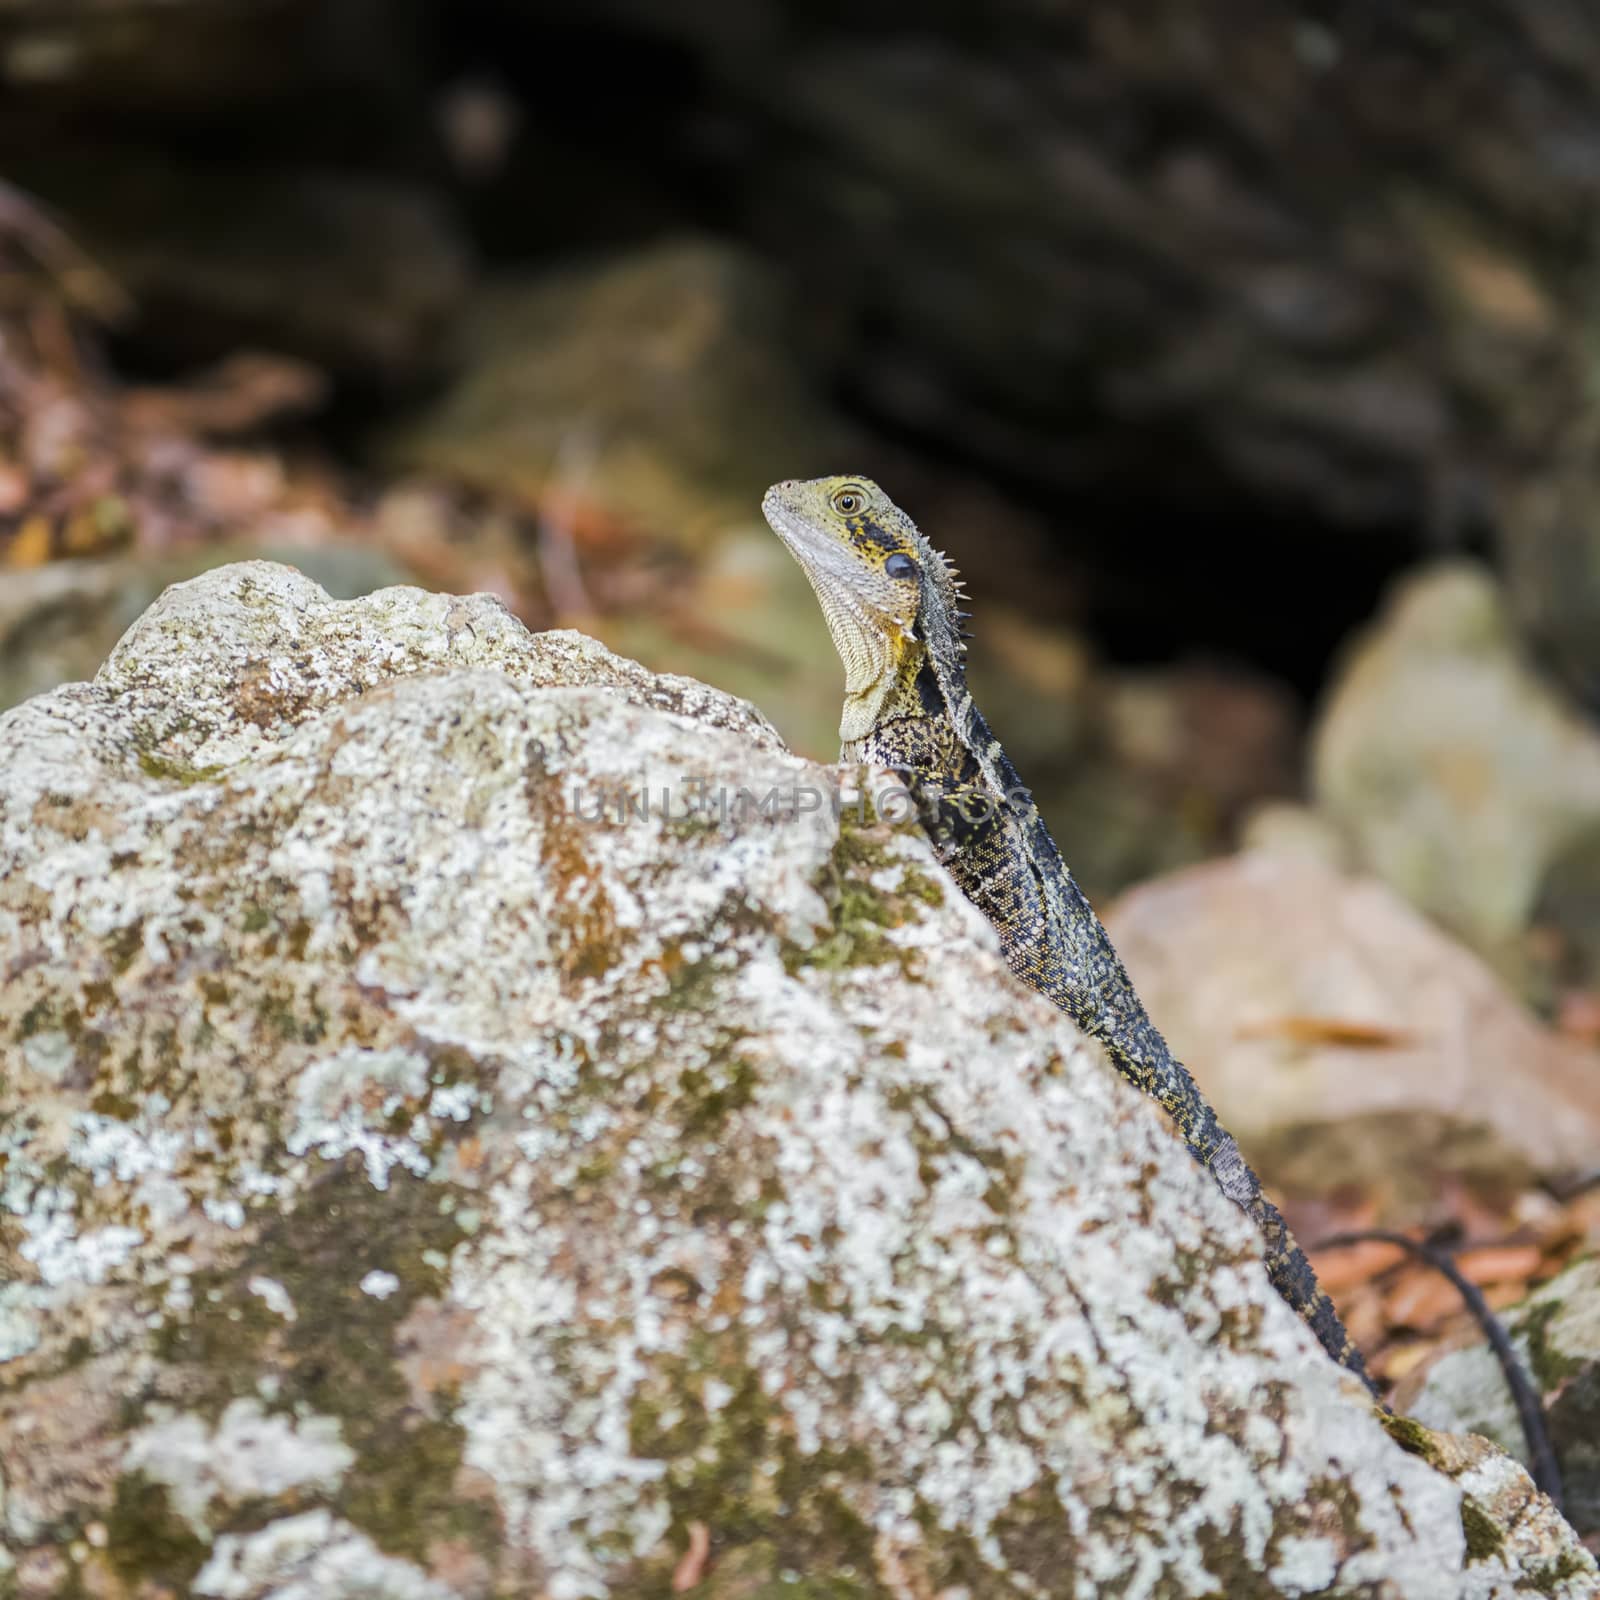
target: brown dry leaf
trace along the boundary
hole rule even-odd
[[[1499,1312],[1519,1303],[1528,1296],[1534,1286],[1524,1282],[1508,1282],[1491,1286],[1484,1291],[1484,1299],[1492,1311]]]
[[[1399,1246],[1375,1239],[1328,1250],[1312,1252],[1309,1257],[1320,1284],[1330,1294],[1370,1281],[1407,1259],[1406,1252]]]
[[[1470,301],[1490,318],[1514,332],[1532,334],[1546,332],[1553,324],[1553,311],[1548,297],[1529,275],[1513,262],[1480,249],[1464,249],[1457,252],[1452,265],[1456,285]]]
[[[326,399],[329,385],[325,375],[310,364],[281,355],[242,351],[174,386],[129,388],[121,398],[122,418],[135,430],[226,436],[252,431],[287,417],[316,411]]]
[[[1381,1376],[1387,1383],[1396,1384],[1433,1354],[1438,1342],[1431,1340],[1422,1340],[1414,1342],[1395,1344],[1385,1351],[1381,1359]]]
[[[1585,1189],[1571,1198],[1563,1210],[1576,1236],[1587,1243],[1591,1248],[1600,1246],[1600,1186]]]
[[[1351,1338],[1359,1348],[1366,1352],[1376,1351],[1389,1333],[1382,1293],[1376,1286],[1367,1284],[1336,1296],[1337,1308]]]
[[[1390,1394],[1415,1367],[1445,1347],[1482,1340],[1482,1329],[1455,1287],[1441,1274],[1390,1244],[1365,1242],[1311,1253],[1320,1280],[1334,1297],[1340,1315],[1384,1393]],[[1464,1277],[1477,1286],[1491,1312],[1499,1313],[1524,1301],[1530,1292],[1600,1242],[1600,1187],[1580,1190],[1563,1204],[1542,1188],[1520,1192],[1498,1213],[1475,1203],[1469,1187],[1448,1183],[1440,1189],[1432,1219],[1437,1224],[1450,1220],[1458,1234],[1492,1240],[1461,1251],[1452,1257]],[[1304,1232],[1303,1237],[1358,1231],[1373,1224],[1369,1198],[1332,1212],[1334,1226]]]
[[[1405,1271],[1384,1298],[1384,1312],[1392,1326],[1419,1329],[1429,1328],[1461,1307],[1461,1296],[1447,1278],[1433,1269],[1419,1263]]]
[[[1486,1196],[1470,1179],[1457,1174],[1445,1174],[1440,1178],[1430,1219],[1438,1222],[1447,1219],[1455,1225],[1455,1237],[1488,1240],[1503,1239],[1519,1229],[1520,1223],[1516,1208],[1519,1196],[1490,1191]]]
[[[1536,1244],[1504,1244],[1476,1247],[1462,1251],[1454,1257],[1457,1268],[1466,1279],[1478,1286],[1511,1282],[1524,1282],[1538,1273],[1543,1259],[1543,1250]]]
[[[54,552],[54,545],[50,523],[43,516],[35,516],[26,519],[12,536],[8,537],[0,532],[0,566],[25,568],[43,565],[51,559]]]
[[[0,461],[0,516],[15,514],[27,504],[31,489],[29,477],[22,468]]]
[[[1365,1049],[1408,1049],[1416,1042],[1409,1032],[1385,1025],[1330,1017],[1285,1015],[1240,1025],[1236,1032],[1239,1039],[1280,1039],[1299,1044]]]
[[[588,555],[622,556],[635,550],[642,542],[639,526],[606,502],[562,485],[549,489],[537,498],[532,508],[535,519],[550,519],[565,526],[573,542]]]

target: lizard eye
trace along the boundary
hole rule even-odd
[[[886,575],[893,579],[903,579],[913,577],[917,574],[917,567],[911,558],[901,553],[896,553],[889,556],[884,565]]]
[[[846,488],[838,491],[832,497],[833,508],[841,515],[850,516],[860,512],[864,506],[866,497],[856,488]]]

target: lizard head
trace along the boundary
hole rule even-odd
[[[794,556],[813,587],[846,672],[846,699],[840,734],[848,743],[868,732],[896,689],[930,660],[947,695],[961,676],[964,657],[958,580],[952,568],[921,534],[911,519],[871,480],[857,475],[781,482],[766,492],[763,515]]]

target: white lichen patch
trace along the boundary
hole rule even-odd
[[[0,1288],[0,1365],[15,1359],[38,1347],[40,1335],[40,1318],[27,1301],[32,1298],[28,1285],[8,1285]]]
[[[214,1426],[192,1413],[160,1415],[132,1435],[122,1461],[123,1472],[137,1472],[168,1489],[173,1507],[202,1539],[210,1539],[212,1513],[258,1498],[269,1499],[297,1487],[332,1493],[355,1461],[354,1454],[342,1439],[338,1419],[322,1416],[291,1418],[266,1412],[258,1400],[246,1396],[230,1403]]]
[[[53,1288],[71,1284],[100,1285],[130,1258],[144,1236],[135,1228],[114,1225],[80,1230],[72,1194],[60,1189],[43,1191],[36,1208],[23,1218],[23,1237],[17,1252],[21,1260],[33,1266],[44,1285]]]
[[[431,1164],[414,1134],[426,1135],[426,1124],[416,1129],[413,1118],[404,1118],[405,1133],[386,1132],[386,1126],[409,1107],[422,1108],[427,1084],[428,1062],[413,1051],[348,1048],[312,1064],[300,1077],[293,1120],[287,1133],[286,1148],[297,1156],[313,1150],[325,1160],[336,1160],[353,1153],[359,1156],[374,1187],[387,1188],[391,1171],[397,1166],[420,1176],[428,1173]]]
[[[97,1189],[110,1182],[130,1183],[152,1174],[168,1174],[174,1171],[189,1141],[183,1131],[161,1126],[158,1119],[171,1107],[164,1097],[156,1097],[147,1109],[148,1120],[143,1126],[91,1112],[79,1112],[72,1119],[72,1134],[67,1147],[68,1161],[88,1173]]]
[[[219,1536],[214,1552],[194,1581],[193,1594],[215,1600],[457,1600],[458,1591],[434,1581],[413,1564],[384,1555],[362,1532],[321,1509],[280,1519],[250,1534]]]
[[[246,1286],[247,1292],[261,1300],[270,1311],[287,1322],[296,1321],[298,1314],[291,1296],[279,1281],[263,1275],[258,1275],[248,1279]]]
[[[252,563],[171,590],[128,634],[95,683],[55,692],[0,718],[11,761],[0,807],[0,1155],[0,1467],[27,1538],[101,1522],[129,1484],[207,1545],[123,1585],[240,1598],[543,1592],[558,1600],[665,1592],[698,1524],[756,1588],[794,1572],[835,1593],[941,1594],[984,1583],[1022,1595],[1488,1595],[1463,1537],[1461,1483],[1397,1446],[1268,1285],[1255,1240],[1164,1125],[1048,1005],[1015,986],[982,923],[913,828],[840,823],[826,802],[834,775],[787,755],[755,712],[705,686],[654,677],[576,635],[530,636],[495,604],[398,590],[337,606],[296,573]],[[1573,1553],[1556,1524],[1494,1569],[1512,1584]]]
[[[1554,1600],[1590,1600],[1600,1593],[1600,1568],[1592,1554],[1571,1540],[1570,1528],[1547,1497],[1535,1491],[1515,1461],[1484,1441],[1464,1441],[1464,1456],[1469,1450],[1473,1462],[1455,1475],[1464,1497],[1504,1539],[1498,1549],[1471,1562],[1462,1600],[1519,1600],[1531,1590]]]

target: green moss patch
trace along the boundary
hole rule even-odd
[[[171,1505],[165,1487],[136,1472],[123,1475],[117,1482],[114,1503],[105,1518],[107,1559],[132,1590],[159,1584],[178,1594],[188,1593],[193,1579],[206,1559],[209,1550]]]
[[[1431,1429],[1411,1418],[1380,1411],[1377,1416],[1380,1424],[1392,1439],[1404,1450],[1423,1459],[1438,1470],[1446,1470]]]
[[[1569,1580],[1589,1572],[1587,1565],[1575,1551],[1567,1551],[1551,1563],[1531,1568],[1515,1581],[1513,1587],[1519,1591],[1552,1596]]]
[[[898,963],[909,978],[921,977],[921,957],[887,937],[887,931],[918,920],[924,908],[944,903],[941,886],[888,847],[896,829],[886,823],[864,823],[847,811],[841,815],[839,836],[815,884],[830,910],[833,929],[813,946],[788,945],[783,953],[786,970],[793,974],[806,969],[833,970]],[[900,873],[899,885],[892,891],[878,890],[871,881],[872,873],[891,867]]]
[[[749,1367],[738,1329],[693,1337],[682,1357],[657,1363],[635,1397],[630,1422],[630,1446],[634,1455],[667,1463],[664,1487],[673,1516],[668,1543],[675,1552],[686,1550],[694,1523],[714,1531],[718,1566],[726,1579],[728,1558],[755,1586],[739,1585],[738,1593],[832,1600],[890,1600],[876,1575],[873,1531],[849,1505],[848,1485],[873,1481],[872,1463],[863,1451],[825,1451],[804,1455],[796,1448],[781,1406],[766,1394],[759,1374]],[[734,1390],[714,1408],[707,1403],[706,1387],[713,1380]],[[651,1578],[668,1579],[671,1558],[662,1557],[660,1574],[642,1574],[641,1592],[652,1592]]]
[[[1503,1554],[1505,1541],[1503,1533],[1485,1509],[1471,1495],[1464,1495],[1461,1503],[1460,1514],[1466,1545],[1467,1560],[1469,1564],[1496,1558]]]
[[[233,1397],[256,1394],[264,1371],[278,1379],[271,1407],[285,1412],[307,1411],[340,1418],[342,1437],[358,1458],[330,1505],[387,1552],[425,1565],[429,1545],[459,1539],[487,1556],[501,1541],[494,1506],[462,1496],[455,1485],[465,1443],[449,1391],[436,1394],[432,1414],[416,1406],[396,1361],[395,1332],[414,1305],[443,1291],[443,1260],[464,1236],[444,1187],[395,1173],[388,1190],[375,1190],[356,1158],[349,1158],[312,1187],[287,1214],[273,1219],[241,1261],[194,1279],[192,1313],[165,1325],[157,1339],[160,1354],[183,1367],[188,1406],[215,1418]],[[257,1275],[273,1279],[287,1291],[297,1315],[287,1322],[246,1287]],[[363,1292],[359,1284],[373,1270],[392,1274],[400,1285],[385,1298]],[[238,1523],[264,1521],[260,1512]]]
[[[139,767],[145,775],[154,779],[186,786],[216,780],[228,771],[225,767],[213,765],[199,766],[145,749],[139,753]]]
[[[1583,1371],[1585,1363],[1557,1349],[1550,1339],[1550,1325],[1561,1313],[1564,1304],[1558,1299],[1548,1298],[1530,1305],[1517,1316],[1515,1330],[1525,1343],[1530,1367],[1541,1394],[1547,1398],[1565,1382]]]

